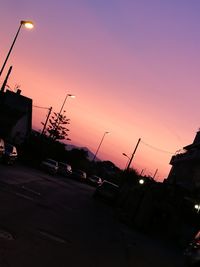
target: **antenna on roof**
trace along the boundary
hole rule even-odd
[[[21,85],[17,84],[15,84],[14,90],[17,91],[19,90]]]

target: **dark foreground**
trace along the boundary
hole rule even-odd
[[[180,267],[184,266],[182,260],[182,251],[172,245],[159,241],[155,241],[150,238],[127,227],[119,222],[112,208],[103,203],[92,198],[94,188],[88,185],[57,176],[53,177],[41,171],[19,165],[13,166],[8,166],[0,165],[0,267],[65,267],[75,267],[84,266],[91,267],[113,267],[133,266],[138,267]]]

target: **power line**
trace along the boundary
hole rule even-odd
[[[48,107],[44,107],[33,105],[33,107],[44,109],[51,109]]]
[[[174,152],[167,151],[153,146],[142,141],[141,141],[143,144],[149,147],[154,150],[164,153],[168,154],[172,154],[173,156]]]

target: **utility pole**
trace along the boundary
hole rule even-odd
[[[129,162],[127,166],[126,171],[128,171],[130,167],[132,161],[136,151],[141,140],[141,138],[139,138],[135,148],[133,152]]]
[[[46,127],[47,124],[52,110],[52,107],[50,107],[49,110],[45,123],[42,131],[41,134],[42,136],[44,134]]]
[[[142,169],[140,173],[140,176],[142,176],[142,175],[145,170],[146,169]]]

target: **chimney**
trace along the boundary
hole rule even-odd
[[[17,89],[16,94],[20,95],[21,94],[21,90],[19,89]]]

